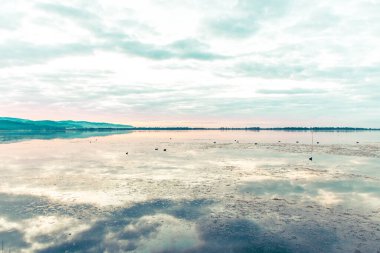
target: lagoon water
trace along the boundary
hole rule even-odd
[[[313,132],[314,148],[311,144],[311,132],[257,131],[136,131],[130,132],[9,133],[0,132],[0,238],[4,252],[354,252],[380,252],[380,132]],[[312,155],[313,161],[307,159]]]

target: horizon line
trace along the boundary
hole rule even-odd
[[[98,127],[100,128],[92,127],[88,128],[84,127],[80,129],[110,129],[129,130],[133,129],[138,130],[171,130],[169,129],[178,130],[346,130],[380,130],[380,127],[363,127],[341,126],[287,126],[277,127],[273,126],[267,127],[254,126],[236,127],[221,126],[217,127],[205,127],[199,126],[195,127],[187,126],[137,126],[129,125],[121,123],[112,123],[101,121],[72,120],[71,119],[59,120],[51,120],[47,119],[41,120],[34,120],[22,118],[10,117],[5,116],[1,116],[0,119],[11,120],[18,120],[36,122],[46,121],[57,122],[74,122],[104,124],[118,126],[120,127]],[[66,130],[70,130],[70,128],[66,128]]]

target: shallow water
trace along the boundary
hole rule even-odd
[[[380,252],[380,158],[360,155],[356,150],[370,149],[377,154],[380,140],[378,132],[315,133],[314,138],[320,141],[321,148],[313,154],[314,161],[309,161],[311,146],[303,146],[311,141],[309,132],[191,131],[140,131],[128,133],[112,133],[80,138],[74,138],[43,140],[34,137],[29,140],[17,138],[17,142],[8,141],[0,145],[0,238],[6,252],[142,252],[356,252]],[[345,148],[347,156],[332,152],[331,146],[337,144]],[[304,148],[295,151],[296,140]]]
[[[186,130],[180,131],[173,130],[169,131],[131,131],[127,130],[113,131],[57,131],[47,131],[43,132],[37,131],[0,131],[0,143],[7,143],[37,139],[45,140],[60,139],[89,138],[95,138],[104,136],[121,135],[123,140],[145,142],[154,141],[152,142],[174,140],[184,142],[202,142],[211,141],[228,142],[236,140],[242,143],[258,142],[273,143],[279,143],[277,142],[288,143],[311,144],[313,139],[315,145],[320,144],[356,144],[356,141],[365,144],[380,143],[380,131],[317,131],[312,133],[309,131],[270,131],[266,130],[260,131],[243,131],[227,130],[223,131],[213,130],[201,131],[203,130],[191,131]]]

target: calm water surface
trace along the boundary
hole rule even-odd
[[[261,148],[252,143],[288,143],[311,144],[311,132],[241,131],[136,131],[138,132],[86,133],[34,134],[1,133],[0,156],[0,238],[5,252],[281,252],[356,252],[375,252],[380,249],[380,159],[375,157],[347,156],[319,153],[314,155],[313,163],[308,160],[309,154],[284,152]],[[352,146],[361,145],[376,145],[380,143],[380,132],[318,132],[312,137],[322,145],[339,144]]]

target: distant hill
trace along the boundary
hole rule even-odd
[[[82,121],[74,121],[70,120],[64,121],[53,121],[47,120],[35,121],[23,119],[15,118],[4,117],[0,117],[0,130],[90,130],[113,129],[129,129],[134,127],[127,125],[117,124],[103,123]]]
[[[93,131],[97,130],[101,131],[110,130],[152,130],[156,131],[163,130],[220,130],[224,131],[233,130],[258,131],[264,130],[283,131],[380,131],[380,128],[366,128],[344,127],[279,127],[271,128],[253,127],[235,128],[221,127],[217,128],[187,127],[134,127],[130,125],[104,123],[81,121],[74,121],[70,120],[62,121],[53,121],[47,120],[35,121],[24,119],[5,117],[0,117],[0,130],[17,130],[40,131],[55,131],[78,130]]]

